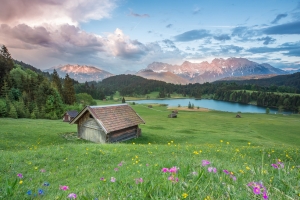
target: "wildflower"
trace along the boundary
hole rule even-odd
[[[19,184],[23,184],[23,183],[22,179],[20,182],[19,180]]]
[[[175,178],[174,176],[169,176],[168,179],[169,180],[173,182],[174,183],[179,181],[178,177]]]
[[[60,190],[65,190],[63,191],[69,190],[69,187],[67,186],[60,186]]]
[[[197,155],[198,154],[200,154],[196,151],[192,152]]]
[[[183,193],[182,196],[184,199],[187,198],[188,194],[187,193]]]
[[[198,173],[194,171],[193,173],[192,171],[192,175],[196,176],[197,174],[198,176]]]
[[[74,193],[70,193],[68,196],[68,198],[73,199],[77,198],[77,195]]]
[[[229,142],[227,142],[227,145],[229,145]]]
[[[250,169],[247,165],[246,168],[247,170],[251,170]]]
[[[106,179],[103,177],[100,178],[101,181],[105,181]]]
[[[202,160],[202,166],[205,166],[210,164],[211,163],[207,160]]]
[[[135,180],[136,184],[142,183],[143,182],[143,178],[136,178]]]
[[[169,169],[170,174],[171,173],[177,173],[177,172],[179,168],[178,168],[175,166]]]
[[[270,165],[276,169],[278,168],[278,165],[276,164],[272,164]]]
[[[118,171],[119,169],[118,168],[114,168],[114,171]]]
[[[44,191],[41,189],[39,189],[38,192],[39,195],[44,195]]]
[[[43,185],[44,186],[48,186],[51,185],[47,182],[44,182]]]
[[[41,169],[40,172],[43,173],[47,171],[45,169]]]
[[[230,175],[230,179],[231,178],[235,181],[236,181],[236,177],[232,175]]]
[[[230,172],[227,170],[223,170],[223,171],[225,174],[229,174]]]
[[[266,199],[268,199],[268,196],[266,192],[263,193],[263,198]]]
[[[258,194],[260,194],[260,188],[256,186],[256,187],[253,188],[253,193],[257,195]]]
[[[21,179],[22,177],[23,179],[23,175],[20,173],[16,175]]]
[[[216,173],[217,171],[218,170],[214,167],[208,167],[208,172],[211,172]]]
[[[111,178],[111,182],[115,182],[116,180],[116,178],[112,177]]]
[[[122,166],[124,164],[122,162],[118,164],[118,166]]]
[[[220,140],[221,143],[223,143],[223,140]]]
[[[35,170],[39,169],[37,168],[39,167],[34,167]]]
[[[148,162],[146,165],[147,166],[149,166]]]
[[[162,168],[162,172],[167,173],[165,172],[169,172],[169,169],[167,168]]]

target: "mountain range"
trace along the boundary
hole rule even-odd
[[[179,77],[169,82],[175,83],[178,79],[183,78],[190,83],[198,83],[211,82],[228,77],[236,77],[254,75],[265,75],[272,74],[276,75],[283,74],[288,74],[286,71],[273,67],[267,63],[259,64],[244,58],[231,58],[225,59],[219,58],[221,59],[214,59],[210,64],[206,61],[199,63],[193,63],[186,61],[179,65],[172,65],[165,63],[158,62],[154,62],[147,66],[146,70],[142,70],[143,74],[139,72],[136,74],[147,78],[147,74],[145,72],[151,73],[151,77],[156,80],[165,80],[161,74],[168,72],[173,74]],[[155,78],[153,72],[157,74]]]
[[[271,75],[271,76],[287,74],[290,73],[265,63],[259,64],[244,58],[230,58],[226,59],[220,58],[216,58],[210,63],[206,61],[199,63],[192,63],[188,61],[183,62],[181,65],[173,65],[166,63],[158,62],[154,62],[150,64],[144,69],[137,72],[131,71],[126,71],[125,74],[134,74],[149,79],[164,81],[164,82],[178,84],[198,83],[213,82],[222,79],[234,80],[238,77],[245,77],[245,79],[251,79],[251,77],[255,77],[257,79]],[[68,73],[70,77],[80,82],[91,81],[100,81],[114,75],[104,70],[92,66],[80,65],[71,65],[69,64],[51,68],[44,71],[52,73],[54,68],[62,78]]]
[[[71,78],[72,78],[76,80],[81,83],[86,82],[95,81],[97,82],[114,75],[106,71],[92,66],[80,65],[75,64],[75,65],[68,64],[66,65],[62,65],[45,70],[45,72],[53,73],[54,68],[55,69],[59,75],[60,77],[64,78],[67,73]]]

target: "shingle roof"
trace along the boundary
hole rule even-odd
[[[145,123],[143,120],[129,105],[125,104],[114,104],[116,105],[94,106],[88,106],[80,112],[80,114],[70,122],[71,124],[76,123],[80,116],[88,110],[91,114],[96,120],[104,129],[106,133],[108,133],[130,127],[140,124]]]
[[[116,105],[100,106],[89,106],[89,109],[92,114],[96,119],[100,120],[103,125],[108,133],[133,126],[143,123],[145,123],[128,104],[118,104]]]
[[[78,111],[74,110],[70,111],[65,112],[71,117],[76,117],[78,115]]]

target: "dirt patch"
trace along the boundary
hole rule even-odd
[[[197,109],[199,108],[190,109],[187,107],[168,107],[169,110],[181,110],[188,111],[192,111],[196,112],[194,111],[199,112],[209,112],[210,110],[206,108],[201,108]]]

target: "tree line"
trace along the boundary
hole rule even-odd
[[[51,76],[48,76],[33,67],[24,66],[24,63],[20,62],[15,62],[12,58],[7,48],[3,45],[0,51],[0,117],[23,118],[37,118],[58,119],[62,117],[63,113],[67,110],[73,109],[77,110],[81,109],[80,104],[76,104],[76,98],[74,86],[75,81],[66,74],[64,79],[60,78],[55,69]]]

